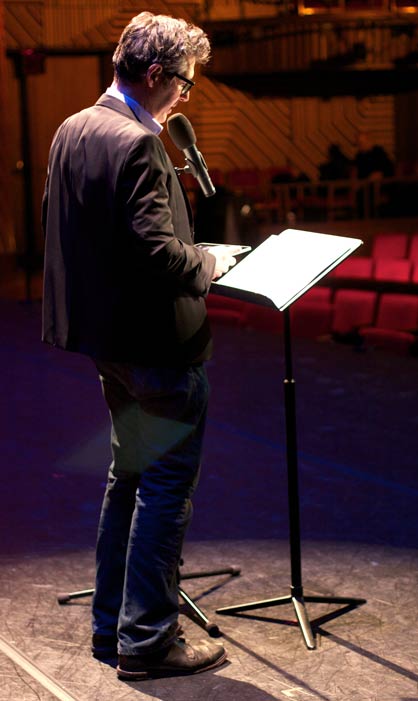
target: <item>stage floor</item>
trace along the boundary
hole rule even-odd
[[[317,626],[316,650],[307,650],[290,606],[259,609],[235,617],[215,614],[218,607],[289,594],[290,573],[283,394],[283,359],[280,337],[228,326],[215,326],[215,355],[208,368],[212,389],[201,481],[195,499],[195,514],[184,551],[185,573],[232,565],[242,569],[239,577],[200,578],[182,582],[185,590],[220,629],[230,660],[223,668],[191,677],[128,683],[117,680],[114,665],[93,660],[90,653],[90,597],[59,606],[57,594],[89,588],[93,585],[95,532],[110,451],[107,413],[93,366],[86,359],[45,347],[40,341],[40,305],[2,299],[0,303],[2,380],[0,445],[3,476],[0,503],[0,701],[95,701],[236,701],[305,700],[338,701],[418,701],[418,636],[416,624],[418,601],[418,499],[418,359],[374,353],[358,354],[346,346],[295,339],[293,345],[297,400],[303,580],[305,594],[365,598],[368,603],[334,618],[335,605],[306,604],[310,621],[326,616]],[[187,636],[194,641],[207,635],[197,624],[182,616]]]
[[[151,680],[134,683],[117,681],[113,661],[103,664],[90,656],[90,597],[75,600],[64,606],[57,604],[57,592],[82,590],[93,582],[93,549],[3,559],[1,579],[1,628],[0,649],[1,699],[17,701],[61,699],[83,701],[159,700],[164,701],[204,700],[209,701],[268,701],[274,699],[319,699],[323,701],[411,701],[418,698],[417,650],[418,640],[416,625],[418,564],[416,551],[380,546],[346,543],[304,543],[305,594],[332,595],[368,598],[365,605],[318,625],[315,650],[307,651],[299,627],[287,624],[295,618],[291,606],[260,609],[236,616],[222,616],[215,613],[217,607],[289,594],[288,544],[278,540],[261,540],[191,542],[186,546],[184,571],[223,567],[232,564],[241,569],[240,577],[220,576],[181,582],[184,589],[202,609],[210,621],[218,624],[230,661],[220,669],[187,678]],[[199,640],[208,634],[186,616],[180,616],[189,640]],[[337,610],[339,606],[306,604],[310,620]],[[24,665],[28,659],[33,666],[29,669]]]

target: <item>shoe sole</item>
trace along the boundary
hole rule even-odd
[[[197,669],[177,669],[169,668],[165,669],[161,668],[153,670],[152,669],[139,672],[132,672],[121,669],[118,665],[116,669],[118,678],[127,681],[139,681],[152,678],[157,678],[175,676],[183,676],[197,674],[217,667],[223,664],[227,659],[226,653],[223,653],[221,657],[209,665],[204,666]]]

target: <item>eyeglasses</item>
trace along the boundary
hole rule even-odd
[[[168,73],[167,71],[167,75],[175,77],[183,82],[183,84],[181,88],[181,96],[185,96],[195,85],[195,82],[188,78],[182,75],[175,72],[172,72]]]

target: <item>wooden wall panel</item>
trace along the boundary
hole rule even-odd
[[[353,157],[357,149],[357,131],[369,131],[372,139],[384,146],[391,156],[395,158],[394,129],[394,98],[390,96],[372,97],[359,100],[349,96],[323,100],[319,98],[255,98],[202,76],[197,81],[196,92],[184,110],[194,125],[200,149],[204,155],[209,167],[219,169],[285,167],[288,163],[297,171],[304,171],[312,180],[317,178],[319,164],[326,160],[329,143],[338,143],[347,156]]]
[[[256,17],[267,17],[276,16],[287,11],[293,12],[296,7],[296,3],[292,0],[281,2],[272,2],[272,0],[268,0],[264,3],[260,0],[256,2],[241,0],[205,0],[205,2],[201,3],[203,11],[206,17],[212,20],[232,20]]]
[[[62,47],[74,45],[74,39],[94,27],[106,21],[117,13],[120,4],[119,0],[68,0],[64,1],[50,0],[45,0],[44,21],[44,44],[49,47]]]
[[[124,28],[135,15],[144,10],[150,11],[156,14],[166,14],[183,18],[189,21],[193,21],[196,15],[197,3],[178,2],[171,0],[151,0],[147,3],[146,8],[138,7],[138,2],[135,0],[124,0],[123,6],[119,6],[118,10],[108,20],[90,27],[81,34],[73,38],[78,46],[94,46],[99,47],[116,45]]]
[[[211,70],[213,75],[267,74],[279,71],[310,70],[314,62],[328,60],[327,66],[339,67],[355,66],[360,69],[392,69],[395,61],[416,50],[418,28],[415,14],[410,20],[382,17],[371,17],[369,21],[342,15],[329,21],[319,20],[315,17],[295,17],[290,15],[282,18],[260,19],[252,22],[247,19],[240,22],[207,22],[206,26],[216,45]]]
[[[41,0],[37,1],[25,0],[5,0],[4,5],[6,38],[7,48],[32,48],[36,46],[41,46],[44,42],[43,30],[44,22],[44,2]]]
[[[284,167],[290,164],[296,172],[303,171],[313,180],[317,177],[318,165],[326,159],[329,142],[338,143],[349,157],[353,156],[356,149],[356,134],[358,130],[369,130],[376,141],[384,146],[391,156],[395,156],[394,131],[394,100],[391,96],[357,99],[353,97],[337,97],[326,100],[314,97],[297,97],[257,98],[212,79],[204,72],[197,71],[197,84],[191,95],[190,102],[178,106],[188,115],[196,131],[198,146],[204,155],[210,169],[226,171],[238,168],[257,168]],[[140,9],[136,0],[104,0],[91,3],[80,0],[47,0],[36,2],[21,0],[6,0],[6,26],[5,38],[8,48],[26,48],[30,42],[45,49],[65,46],[88,52],[105,48],[111,53],[124,27]],[[37,226],[37,244],[42,248],[42,239],[39,226],[39,209],[45,176],[48,151],[54,130],[66,116],[94,102],[101,91],[98,57],[47,56],[44,74],[27,76],[33,163],[34,219]],[[5,79],[0,95],[9,94],[8,123],[11,151],[6,171],[14,183],[14,227],[19,230],[19,217],[22,209],[21,180],[16,164],[19,160],[19,104],[18,83],[9,59]],[[198,15],[199,2],[182,2],[178,0],[151,0],[147,6],[150,10],[192,19]],[[280,48],[283,64],[306,59],[303,38],[301,34],[295,42],[281,42]],[[324,57],[329,50],[329,38],[319,31],[308,50],[317,58]],[[171,157],[181,166],[183,157],[164,135]],[[271,61],[278,59],[271,41]],[[239,68],[239,51],[234,52],[234,63]]]
[[[27,76],[28,102],[33,190],[33,217],[37,250],[43,250],[43,240],[40,225],[40,208],[46,174],[48,153],[53,134],[59,125],[67,116],[95,102],[100,92],[98,59],[94,56],[78,57],[47,57],[45,64],[45,73]],[[12,201],[15,247],[19,253],[25,249],[25,238],[23,212],[23,179],[22,148],[20,128],[20,109],[19,84],[12,63],[9,59],[6,80],[7,91],[10,96],[10,108],[9,113],[10,133],[8,160],[6,171],[9,175],[13,194]]]
[[[43,193],[46,174],[49,147],[56,129],[63,120],[73,113],[91,105],[95,102],[100,93],[98,60],[95,56],[77,57],[49,57],[46,61],[46,73],[32,77],[28,96],[31,114],[31,134],[35,216],[39,221],[40,215],[40,205]],[[42,244],[42,238],[39,223],[37,227],[38,237],[38,244]],[[65,86],[64,91],[57,86]]]

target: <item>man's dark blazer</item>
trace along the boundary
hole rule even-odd
[[[42,213],[43,228],[46,235],[44,277],[43,340],[64,349],[81,352],[102,360],[150,365],[184,365],[209,358],[211,344],[204,297],[209,289],[215,264],[212,256],[193,247],[191,212],[175,171],[161,140],[142,125],[128,106],[113,96],[103,95],[95,105],[68,118],[56,132],[51,147]]]

